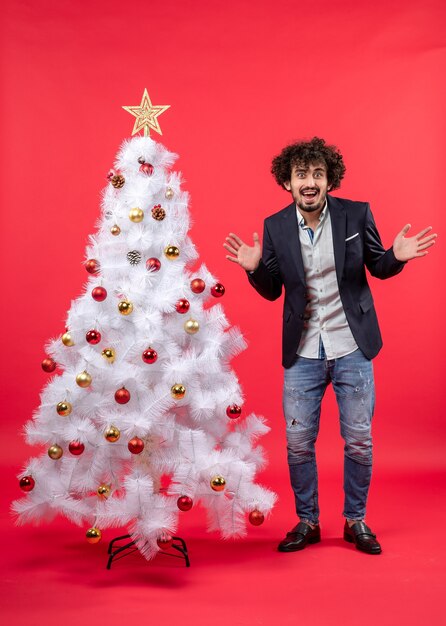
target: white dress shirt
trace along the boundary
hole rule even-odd
[[[327,202],[319,218],[319,223],[315,231],[305,225],[305,220],[296,206],[299,229],[299,235],[307,289],[307,305],[305,311],[304,328],[297,352],[299,356],[310,358],[319,358],[323,356],[322,345],[328,360],[342,357],[355,351],[358,347],[354,339],[347,321],[341,300],[338,287],[335,264],[331,223]]]

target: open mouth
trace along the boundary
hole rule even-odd
[[[306,190],[301,192],[302,196],[306,202],[310,204],[316,201],[317,198],[319,194],[318,190],[311,189],[313,190]]]

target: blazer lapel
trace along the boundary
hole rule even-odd
[[[296,205],[293,203],[284,210],[282,224],[283,239],[288,247],[290,252],[290,256],[293,261],[301,282],[305,285],[305,276],[302,256],[299,235],[299,228],[297,220]]]
[[[346,212],[340,201],[336,198],[328,195],[328,206],[331,220],[335,262],[338,285],[340,285],[343,273],[345,257],[346,220]]]

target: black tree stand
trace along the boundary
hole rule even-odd
[[[131,541],[122,545],[115,546],[116,543],[131,538],[129,534],[121,536],[115,538],[110,541],[108,549],[109,558],[107,564],[107,569],[111,569],[112,562],[122,558],[138,550],[135,546],[135,541]],[[160,550],[162,554],[176,558],[184,559],[186,567],[190,567],[190,562],[187,547],[185,541],[179,537],[172,537],[173,543],[170,547],[181,554],[177,554]]]

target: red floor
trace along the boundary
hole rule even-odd
[[[379,556],[363,555],[342,540],[342,519],[338,513],[342,506],[341,477],[321,468],[322,543],[293,554],[281,554],[276,551],[276,543],[294,523],[287,476],[276,473],[274,488],[279,492],[280,500],[271,518],[262,527],[252,528],[244,541],[224,541],[204,533],[204,513],[199,509],[184,514],[180,532],[188,544],[192,566],[186,569],[180,561],[162,555],[149,563],[136,553],[114,564],[110,571],[105,570],[107,541],[120,532],[108,530],[101,545],[91,546],[83,540],[84,531],[63,520],[38,527],[14,527],[7,509],[8,504],[17,494],[15,468],[7,467],[2,471],[7,499],[1,518],[3,561],[1,587],[3,624],[17,626],[59,626],[133,623],[135,619],[144,624],[251,625],[324,625],[435,626],[446,623],[444,599],[446,583],[445,566],[446,484],[444,472],[390,473],[376,471],[370,497],[368,522],[378,534],[384,553]]]

